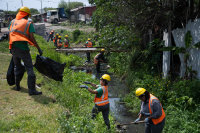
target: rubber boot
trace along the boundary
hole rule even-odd
[[[28,88],[29,90],[28,91],[29,95],[39,95],[43,93],[41,91],[37,91],[35,88],[36,77],[34,76],[28,76]]]
[[[20,75],[15,75],[15,86],[16,84],[15,90],[18,91],[21,89],[20,86],[20,78],[21,80]]]
[[[110,127],[110,124],[106,123],[106,125],[109,131]]]

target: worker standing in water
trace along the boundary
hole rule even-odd
[[[101,73],[100,70],[100,61],[102,61],[106,62],[103,54],[104,54],[105,50],[106,49],[101,49],[101,52],[97,54],[94,58],[94,62],[96,66],[96,69],[97,73]]]
[[[47,42],[49,41],[50,38],[52,42],[53,38],[53,37],[55,30],[52,30],[49,35]]]
[[[62,45],[62,43],[61,36],[58,36],[57,43],[57,47],[58,49],[62,48],[63,43]]]
[[[68,35],[65,35],[64,43],[64,47],[67,48],[69,47],[69,42]]]
[[[57,47],[57,41],[59,34],[57,33],[53,38],[54,46]]]
[[[85,44],[86,48],[90,48],[93,47],[92,44],[91,39],[89,37],[88,40]],[[86,54],[87,58],[87,62],[90,62],[90,52],[87,52]]]
[[[96,85],[87,81],[83,82],[86,84],[90,84],[92,87],[97,88],[96,90],[92,90],[92,89],[85,85],[81,85],[78,87],[82,88],[86,88],[90,93],[95,94],[94,102],[95,104],[92,110],[92,119],[96,118],[96,116],[99,112],[103,112],[102,113],[104,120],[105,124],[107,125],[108,129],[110,129],[109,112],[109,107],[110,109],[109,105],[110,106],[108,98],[108,83],[111,79],[109,75],[108,74],[104,74],[100,79],[100,85]]]
[[[41,92],[36,90],[35,85],[36,81],[36,77],[34,72],[33,69],[32,58],[31,60],[30,50],[28,46],[28,43],[33,46],[35,46],[38,50],[39,54],[42,55],[43,53],[36,41],[33,34],[35,31],[34,27],[32,23],[28,21],[28,17],[31,17],[30,10],[28,7],[22,6],[16,16],[16,19],[12,20],[8,28],[9,30],[9,48],[13,56],[14,65],[15,65],[14,69],[15,77],[15,83],[16,85],[15,90],[18,91],[22,88],[20,88],[21,72],[22,71],[21,64],[21,60],[23,60],[25,67],[27,71],[28,77],[28,91],[29,95],[39,95],[43,93]]]
[[[159,100],[159,99],[154,96],[147,91],[143,88],[138,88],[135,93],[137,97],[141,100],[141,108],[139,117],[135,120],[135,123],[141,120],[142,117],[145,117],[145,133],[161,133],[164,127],[165,123],[165,113]]]

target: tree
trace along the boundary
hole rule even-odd
[[[30,11],[31,15],[36,14],[40,14],[38,10],[34,8],[30,8]]]
[[[73,9],[79,6],[83,6],[83,3],[81,2],[68,2],[68,3],[63,0],[61,0],[59,4],[58,5],[59,8],[64,8],[65,10],[68,9]]]

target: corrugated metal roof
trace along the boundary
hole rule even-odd
[[[72,12],[76,11],[80,9],[84,8],[84,6],[82,6],[79,7],[74,9],[69,10]],[[85,6],[86,7],[97,7],[95,6],[91,6],[93,5],[89,6]]]

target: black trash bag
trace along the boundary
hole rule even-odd
[[[62,64],[51,59],[43,56],[37,55],[36,58],[36,63],[34,65],[35,68],[41,73],[52,79],[56,80],[57,81],[61,81],[62,83],[63,79],[63,75],[62,75],[64,71],[64,69],[66,65],[66,63],[64,63]]]
[[[13,56],[10,62],[9,68],[8,69],[6,79],[7,77],[7,83],[11,86],[15,84],[15,78],[14,69],[14,65]],[[20,74],[20,81],[21,81],[25,72],[25,66],[22,64],[21,63],[21,68],[22,70]]]

